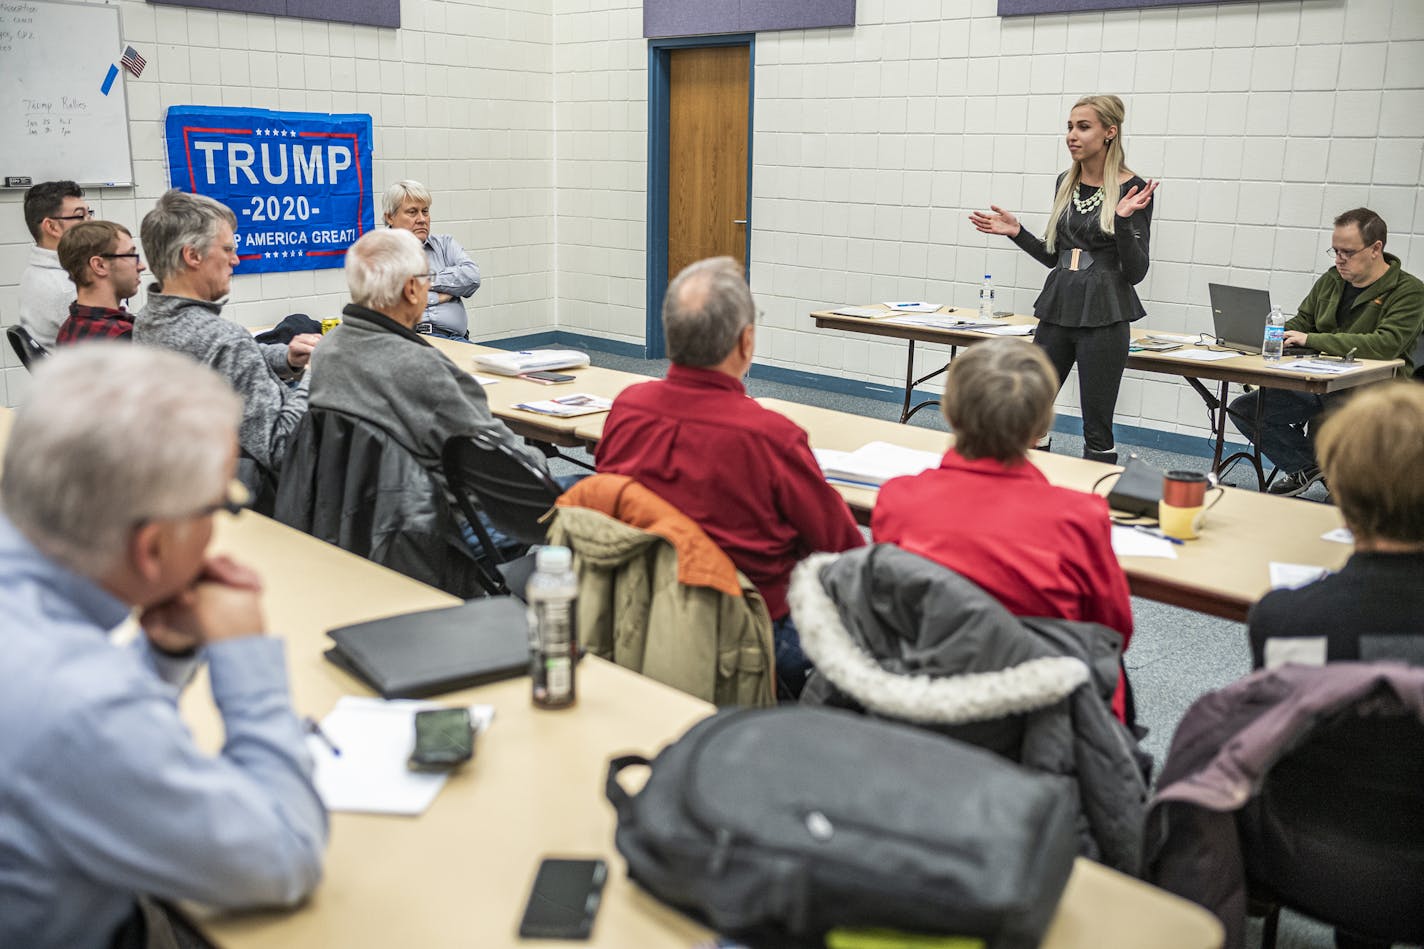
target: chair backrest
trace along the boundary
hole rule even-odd
[[[33,364],[49,355],[49,351],[34,339],[28,330],[22,326],[15,325],[6,328],[6,334],[12,348],[26,369],[33,370]]]
[[[442,453],[442,466],[451,492],[471,525],[479,528],[478,513],[482,510],[499,531],[524,545],[544,543],[546,528],[542,520],[563,490],[546,472],[527,461],[498,439],[481,433],[453,437],[446,441]]]
[[[459,533],[456,518],[438,482],[411,453],[379,426],[339,411],[311,407],[290,439],[278,487],[273,516],[283,523],[464,599],[494,591],[495,586]]]
[[[1410,359],[1414,366],[1413,378],[1417,380],[1424,381],[1424,333],[1421,333],[1414,345]]]
[[[1404,713],[1377,694],[1338,712],[1316,725],[1307,738],[1273,765],[1257,796],[1237,820],[1251,894],[1284,905],[1356,934],[1386,942],[1424,943],[1424,796],[1424,724],[1417,715]]]

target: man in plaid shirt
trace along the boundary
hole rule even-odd
[[[131,298],[137,291],[145,268],[130,232],[121,225],[106,221],[91,221],[77,224],[65,233],[58,246],[59,263],[68,272],[77,290],[77,299],[69,306],[69,316],[59,330],[55,344],[60,346],[88,339],[129,339],[132,334],[133,318],[120,302]]]

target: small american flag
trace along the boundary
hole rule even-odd
[[[146,65],[146,61],[132,45],[126,47],[121,60],[121,65],[135,77],[139,77]]]

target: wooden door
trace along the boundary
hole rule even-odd
[[[746,267],[750,82],[750,47],[742,45],[670,50],[669,57],[669,134],[667,275],[669,280],[688,264],[707,257],[728,255]]]

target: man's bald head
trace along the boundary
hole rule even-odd
[[[731,257],[717,257],[696,262],[683,269],[670,283],[665,296],[662,315],[669,359],[675,364],[700,368],[716,366],[733,352],[744,329],[755,321],[755,309],[751,294],[740,266]]]

